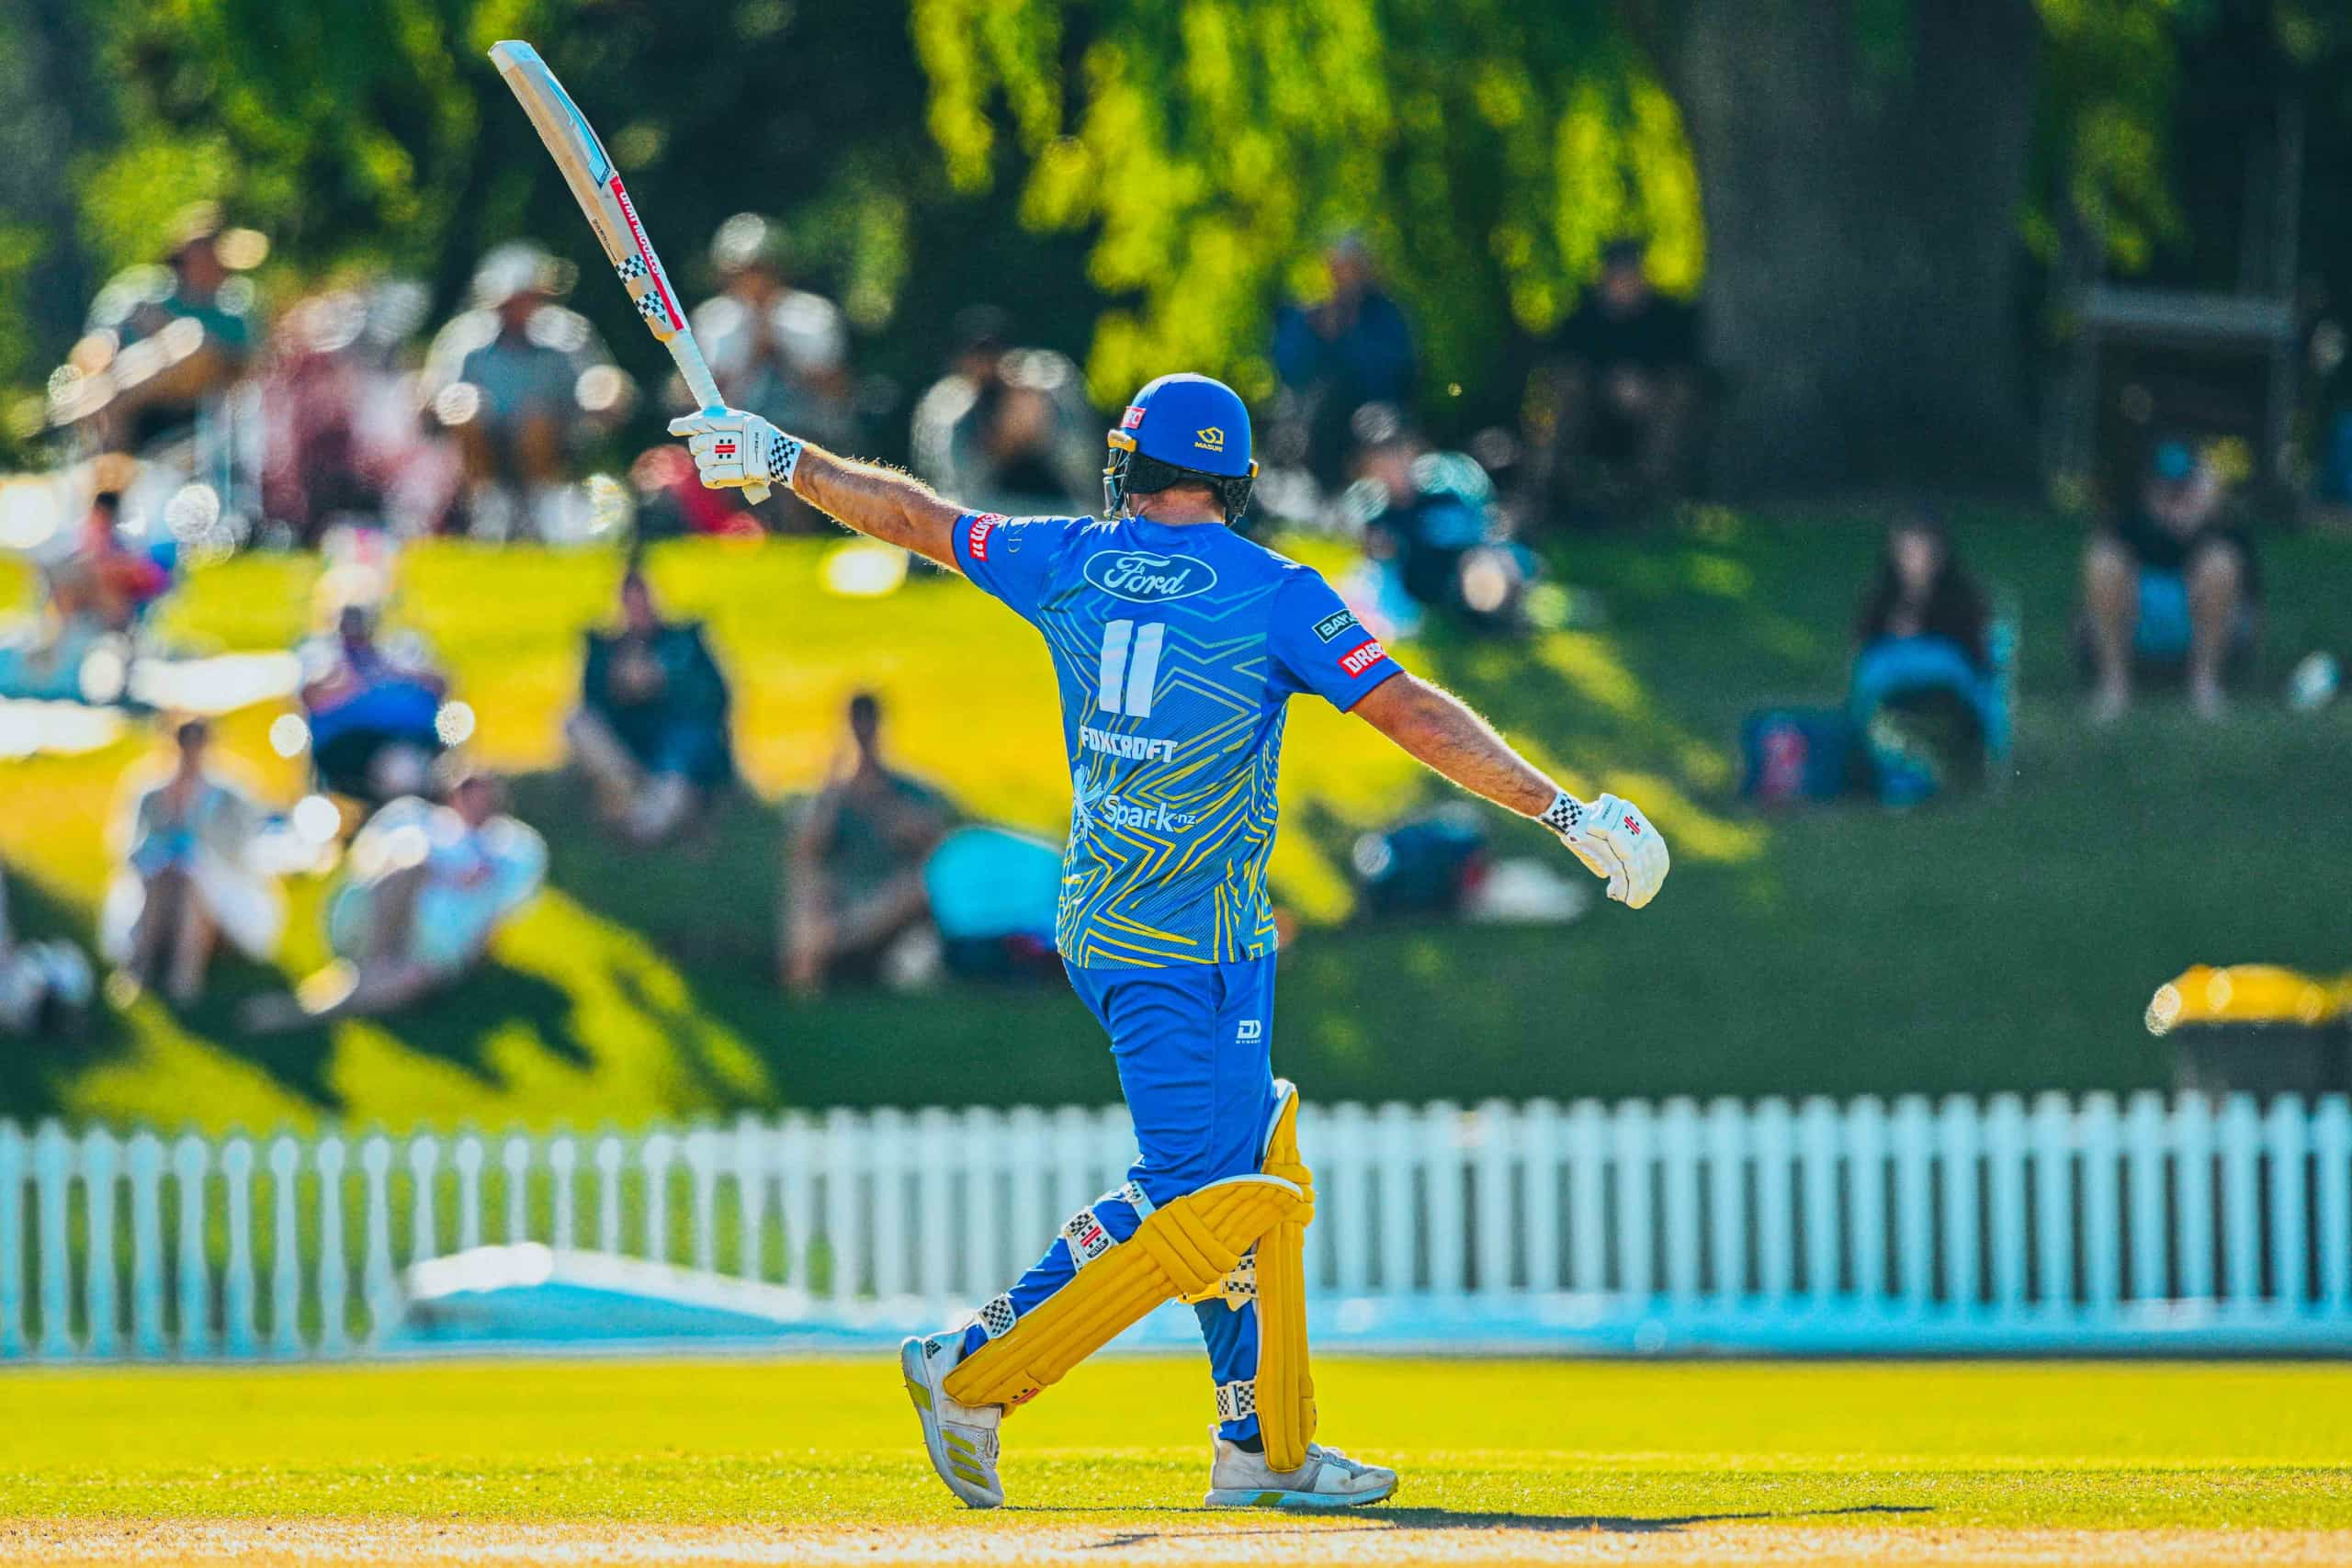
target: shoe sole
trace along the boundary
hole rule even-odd
[[[1393,1495],[1397,1483],[1394,1478],[1375,1493],[1328,1494],[1267,1489],[1216,1488],[1205,1494],[1204,1506],[1232,1508],[1330,1509],[1360,1506],[1381,1503]]]
[[[934,1392],[927,1378],[921,1338],[910,1337],[901,1342],[899,1359],[902,1379],[922,1427],[927,1455],[940,1479],[956,1497],[967,1506],[979,1510],[1001,1506],[1001,1496],[973,1495],[965,1489],[971,1484],[956,1476],[937,1415]]]

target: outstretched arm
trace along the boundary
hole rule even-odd
[[[1410,673],[1401,673],[1383,682],[1363,697],[1351,710],[1412,756],[1462,787],[1526,817],[1539,817],[1561,792],[1546,775],[1514,750],[1487,721],[1450,693]]]
[[[1464,789],[1546,825],[1591,872],[1608,880],[1608,896],[1640,909],[1654,897],[1671,863],[1663,840],[1653,824],[1628,803],[1605,794],[1590,804],[1577,800],[1510,747],[1489,724],[1451,693],[1408,673],[1399,673],[1366,693],[1351,709],[1409,754]]]
[[[960,509],[907,473],[877,464],[843,458],[784,433],[758,415],[730,410],[720,413],[695,413],[672,421],[670,433],[686,438],[706,487],[738,488],[752,484],[787,485],[802,499],[857,532],[911,551],[950,570],[957,570],[952,541]]]

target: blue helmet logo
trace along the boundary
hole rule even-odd
[[[1215,588],[1217,579],[1215,570],[1203,560],[1134,550],[1104,550],[1089,557],[1082,570],[1089,583],[1117,598],[1142,604],[1165,603],[1190,597]]]

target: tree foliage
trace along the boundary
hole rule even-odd
[[[1630,231],[1651,236],[1656,271],[1669,288],[1695,285],[1703,252],[1694,178],[1674,107],[1600,7],[1519,6],[1494,0],[1117,0],[1081,9],[1048,0],[912,0],[913,28],[932,91],[930,130],[964,189],[1018,180],[1023,220],[1040,229],[1091,233],[1091,279],[1110,301],[1099,321],[1088,370],[1097,400],[1114,402],[1139,379],[1174,363],[1217,370],[1254,395],[1270,389],[1266,316],[1277,296],[1317,292],[1320,246],[1343,230],[1363,232],[1420,323],[1432,392],[1488,379],[1513,334],[1547,328],[1570,304],[1606,241]]]

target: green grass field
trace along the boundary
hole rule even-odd
[[[2279,709],[2276,676],[2308,648],[2352,649],[2351,539],[2309,536],[2267,543],[2269,668],[2229,723],[2203,727],[2160,696],[2114,733],[2084,734],[2067,644],[2075,536],[2051,519],[1963,518],[1968,550],[2023,607],[2025,700],[2016,772],[1997,793],[1895,816],[1867,807],[1758,818],[1734,800],[1732,740],[1741,712],[1767,700],[1836,701],[1854,597],[1877,546],[1873,524],[1702,513],[1660,531],[1570,540],[1553,553],[1559,576],[1606,604],[1604,623],[1516,644],[1431,638],[1405,656],[1477,700],[1510,733],[1585,787],[1611,786],[1647,804],[1676,848],[1676,880],[1639,918],[1610,908],[1565,931],[1351,922],[1344,866],[1354,833],[1442,790],[1352,720],[1295,704],[1275,886],[1306,927],[1285,961],[1278,1057],[1317,1099],[2119,1089],[2165,1083],[2168,1066],[2139,1022],[2154,987],[2194,961],[2273,960],[2333,973],[2347,964],[2340,874],[2352,703],[2307,718]],[[1047,666],[1027,628],[960,582],[921,579],[879,603],[830,597],[816,585],[828,540],[675,546],[657,554],[652,575],[675,607],[707,618],[737,682],[750,797],[698,839],[659,859],[616,853],[586,827],[556,767],[582,628],[606,613],[613,559],[442,544],[412,552],[398,613],[436,640],[481,716],[481,750],[522,775],[522,807],[555,840],[551,893],[497,945],[492,970],[443,1004],[393,1021],[256,1043],[228,1027],[234,997],[285,978],[230,965],[220,999],[177,1020],[150,998],[76,1044],[40,1047],[0,1076],[0,1111],[210,1124],[626,1122],[786,1104],[1108,1101],[1116,1085],[1092,1021],[1058,987],[784,1002],[771,982],[781,801],[822,776],[843,695],[871,684],[892,703],[897,750],[977,813],[1058,835],[1068,808]],[[104,831],[117,781],[138,745],[0,767],[0,843],[30,923],[85,930],[106,872]],[[197,647],[282,648],[307,626],[313,563],[252,556],[198,575],[165,627]],[[229,723],[225,739],[280,798],[299,781],[265,746],[267,710]],[[286,965],[298,973],[322,958],[315,886],[300,889]],[[1546,837],[1492,816],[1498,852],[1558,856]],[[0,604],[22,593],[22,577],[0,568]]]
[[[1206,1388],[1192,1358],[1113,1359],[1083,1369],[1006,1427],[1006,1510],[968,1514],[930,1475],[888,1358],[748,1364],[568,1362],[216,1370],[16,1371],[0,1379],[0,1550],[46,1557],[515,1557],[861,1562],[1062,1559],[1091,1562],[1503,1561],[1690,1554],[1748,1560],[2007,1556],[2040,1541],[2070,1561],[2141,1560],[2196,1546],[2195,1558],[2299,1561],[2352,1557],[2352,1367],[2248,1365],[1583,1364],[1563,1362],[1334,1360],[1317,1368],[1323,1437],[1403,1472],[1395,1504],[1340,1521],[1204,1513]]]

